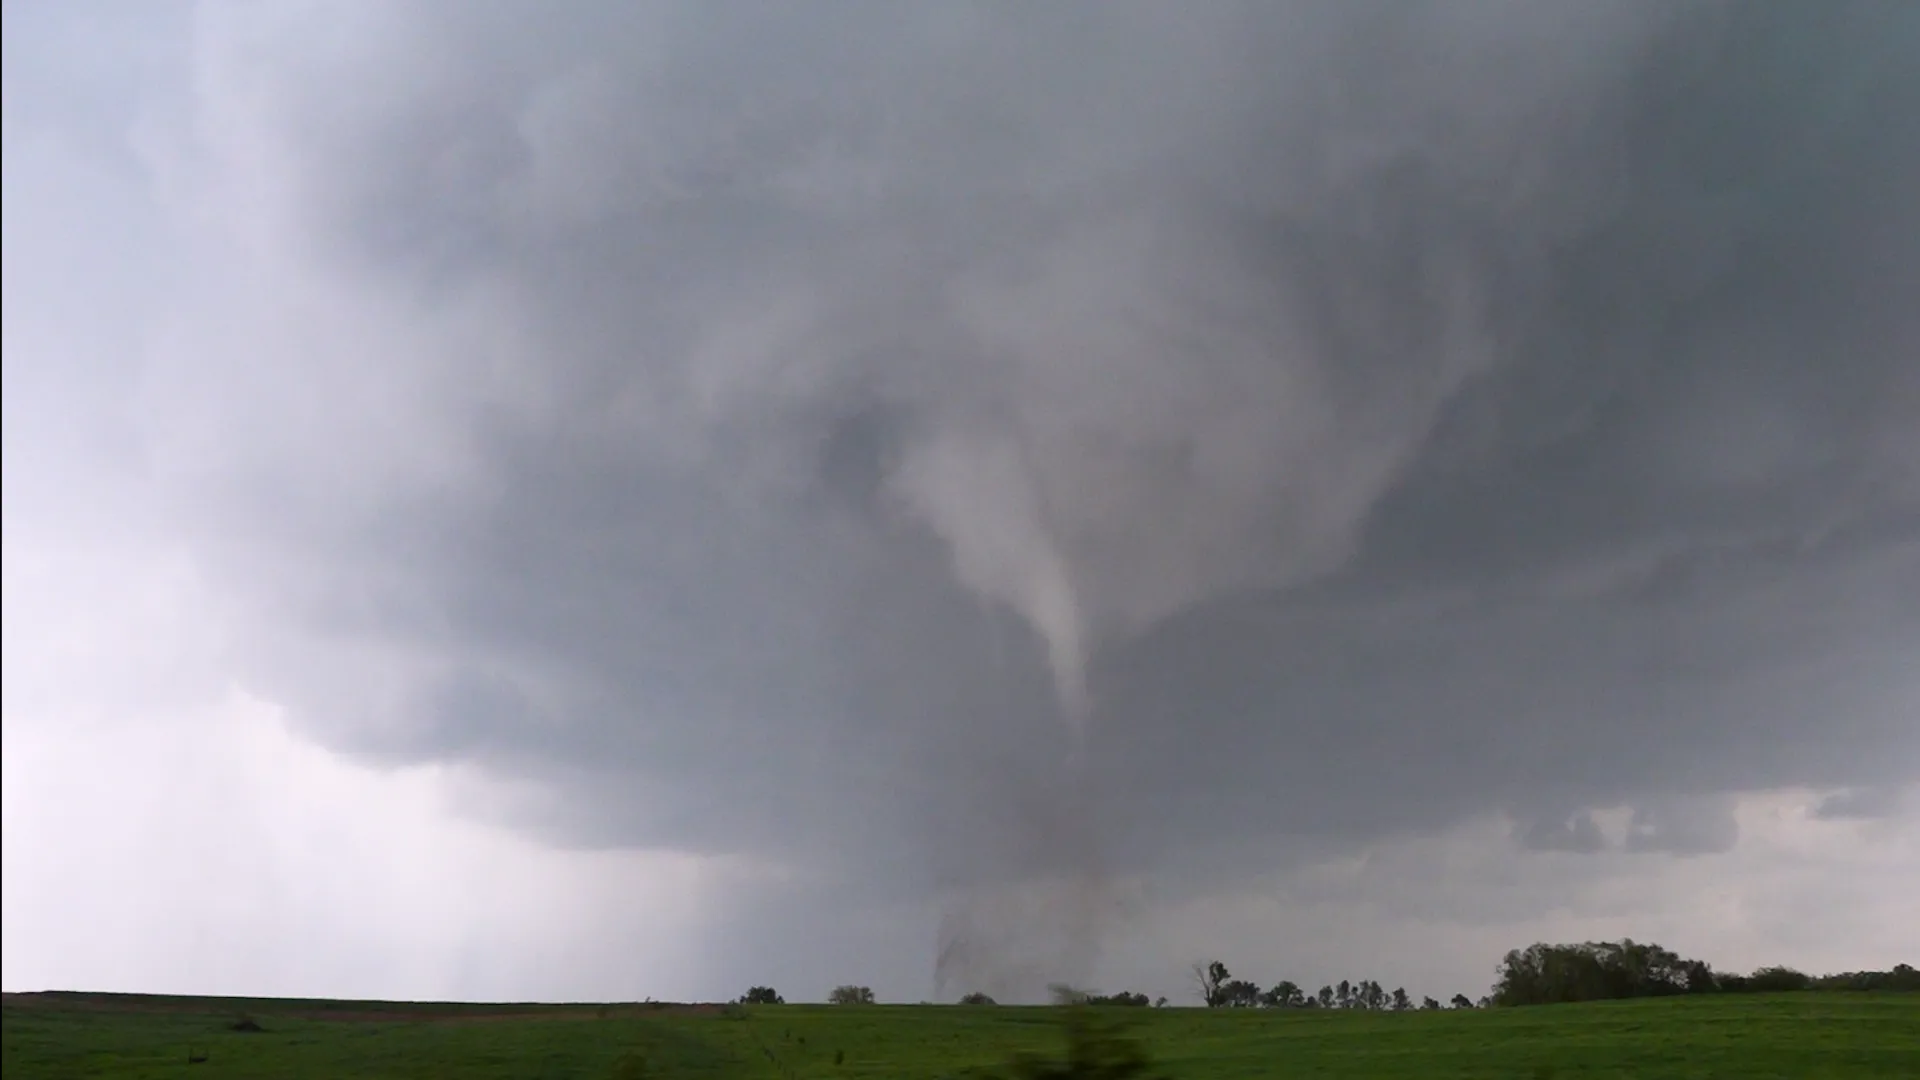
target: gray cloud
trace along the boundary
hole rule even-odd
[[[1608,841],[1591,812],[1580,812],[1564,817],[1538,816],[1516,831],[1516,838],[1526,850],[1591,854],[1605,849]]]
[[[1844,789],[1827,795],[1814,807],[1813,815],[1820,820],[1876,820],[1892,817],[1901,809],[1907,793],[1902,787],[1889,785]]]
[[[1758,786],[1898,784],[1920,767],[1920,442],[1920,335],[1911,283],[1920,279],[1915,12],[1866,2],[1817,6],[1341,3],[1168,5],[562,4],[533,21],[512,4],[369,5],[341,35],[248,9],[212,9],[199,24],[197,139],[169,183],[182,214],[232,207],[201,239],[235,274],[199,286],[235,312],[235,342],[165,352],[147,375],[154,465],[218,584],[250,618],[238,649],[250,678],[326,745],[388,761],[470,761],[539,790],[515,820],[560,842],[764,854],[907,899],[938,885],[1034,880],[1065,868],[1228,881],[1301,858],[1489,813],[1511,813],[1526,847],[1597,851],[1591,807],[1634,805],[1628,846],[1681,853],[1724,850],[1732,818],[1679,810]]]
[[[1729,798],[1695,797],[1663,800],[1636,805],[1629,823],[1624,845],[1627,851],[1691,855],[1720,853],[1732,850],[1738,839],[1739,829]]]

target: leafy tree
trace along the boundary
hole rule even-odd
[[[1713,993],[1721,990],[1719,979],[1707,962],[1695,960],[1686,962],[1683,969],[1683,980],[1687,994]]]
[[[1203,1002],[1209,1008],[1222,1007],[1225,1003],[1222,990],[1228,982],[1232,981],[1231,973],[1225,964],[1219,960],[1206,963],[1196,963],[1192,970],[1192,978]]]
[[[784,1004],[784,999],[774,988],[766,986],[756,986],[751,988],[737,1001],[741,1004],[752,1005],[775,1005]]]
[[[1225,1007],[1234,1008],[1250,1008],[1259,1006],[1261,992],[1257,984],[1245,979],[1231,979],[1220,988],[1220,1004]]]
[[[1361,983],[1358,992],[1361,1002],[1361,1007],[1370,1010],[1378,1011],[1386,1008],[1389,1002],[1389,998],[1387,994],[1377,981],[1367,980]]]
[[[1457,1010],[1473,1009],[1475,1007],[1474,1002],[1465,995],[1456,993],[1452,998],[1450,1002],[1450,1008]]]
[[[1338,1007],[1342,1009],[1352,1008],[1354,1003],[1353,987],[1349,981],[1343,979],[1339,982],[1335,991],[1335,1001]]]
[[[1901,963],[1886,971],[1872,971],[1850,972],[1824,976],[1815,981],[1817,988],[1864,991],[1920,991],[1920,970],[1916,970],[1912,965]]]
[[[973,1006],[990,1006],[998,1004],[992,997],[982,992],[975,991],[964,995],[960,998],[959,1004]]]
[[[1143,993],[1121,991],[1114,994],[1088,994],[1085,999],[1086,1004],[1097,1007],[1145,1007],[1149,1005],[1149,998]]]
[[[1564,945],[1537,944],[1526,949],[1510,951],[1503,960],[1491,998],[1495,1004],[1504,1006],[1659,996],[1683,993],[1687,991],[1689,974],[1695,964],[1660,946],[1626,941]]]
[[[836,987],[830,993],[828,999],[829,1004],[838,1005],[870,1005],[875,1003],[875,995],[869,987],[848,984]]]
[[[1337,999],[1336,991],[1332,987],[1323,985],[1315,995],[1321,1008],[1331,1008],[1335,1006]]]
[[[1407,1011],[1413,1008],[1413,1004],[1408,994],[1404,988],[1396,988],[1391,994],[1391,1008],[1395,1011]]]
[[[1430,996],[1424,996],[1420,1006],[1421,1011],[1435,1011],[1441,1009],[1441,1005],[1438,1000]]]
[[[1792,968],[1781,966],[1771,966],[1756,970],[1747,978],[1748,987],[1751,991],[1765,993],[1807,990],[1813,988],[1814,980],[1808,975]]]
[[[1296,984],[1287,980],[1281,980],[1261,996],[1260,1005],[1269,1008],[1297,1008],[1304,999],[1301,988]]]

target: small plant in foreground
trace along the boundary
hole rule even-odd
[[[1062,1021],[1067,1053],[1062,1061],[1025,1053],[1012,1057],[1003,1073],[987,1075],[994,1080],[1166,1080],[1154,1071],[1150,1055],[1138,1040],[1125,1035],[1119,1025],[1100,1022],[1089,1009],[1068,1008]]]
[[[636,1051],[629,1051],[616,1061],[609,1075],[611,1080],[647,1080],[648,1074],[646,1059]]]

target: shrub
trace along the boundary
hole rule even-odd
[[[1124,1035],[1117,1025],[1099,1023],[1090,1010],[1083,1008],[1066,1009],[1063,1026],[1066,1048],[1065,1059],[1053,1060],[1030,1054],[1019,1054],[1009,1061],[1004,1073],[987,1075],[995,1080],[1164,1080],[1153,1072],[1150,1055],[1137,1040]]]

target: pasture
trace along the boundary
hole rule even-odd
[[[171,1078],[214,1080],[577,1078],[884,1078],[892,1080],[980,1075],[1020,1049],[1057,1054],[1061,1044],[1060,1011],[1044,1007],[862,1006],[483,1005],[159,997],[85,994],[6,994],[0,1074],[11,1080]],[[1303,1010],[1103,1009],[1148,1047],[1160,1073],[1175,1080],[1221,1080],[1244,1077],[1441,1078],[1878,1078],[1920,1078],[1920,995],[1807,992],[1781,995],[1723,995],[1478,1011],[1387,1013]]]

